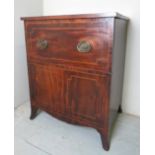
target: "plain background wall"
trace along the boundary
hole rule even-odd
[[[130,18],[130,22],[128,28],[127,44],[126,57],[125,71],[124,82],[123,95],[123,99],[122,103],[124,112],[136,115],[140,115],[140,81],[139,83],[140,75],[140,66],[139,68],[140,62],[140,55],[139,42],[140,38],[139,21],[139,0],[62,0],[44,0],[44,7],[43,11],[44,15],[65,14],[69,14],[88,13],[92,13],[113,12],[118,12]]]
[[[27,74],[26,55],[25,49],[24,31],[24,27],[23,23],[20,19],[20,17],[25,16],[29,16],[42,15],[43,9],[43,5],[42,0],[15,0],[14,3],[15,10],[14,15],[14,28],[15,26],[14,34],[15,38],[14,39],[14,65],[15,71],[14,76],[15,81],[14,82],[14,99],[15,107],[16,107],[21,104],[27,102],[25,101],[29,101],[29,94],[28,81]]]

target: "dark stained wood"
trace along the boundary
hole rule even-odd
[[[110,57],[109,52],[110,54],[108,41],[106,40],[107,36],[110,37],[110,32],[106,32],[106,27],[98,27],[86,29],[82,28],[78,30],[76,28],[70,29],[64,29],[47,28],[46,30],[46,25],[45,27],[39,28],[32,28],[34,32],[34,34],[29,36],[27,39],[30,46],[30,51],[33,51],[27,54],[30,58],[44,60],[44,59],[52,61],[53,59],[59,61],[63,60],[67,62],[79,63],[84,65],[88,64],[102,68],[105,68],[109,62]],[[86,53],[81,53],[76,49],[77,45],[81,40],[85,40],[89,41],[91,45],[91,49],[90,52]],[[39,49],[39,47],[37,47],[37,43],[39,39],[43,39],[47,41],[48,43],[48,47],[44,50]],[[102,43],[105,39],[104,44],[102,44]],[[103,23],[105,25],[106,23],[107,22]],[[107,25],[108,27],[108,22]],[[68,45],[70,46],[65,46]],[[99,52],[102,51],[104,52]]]
[[[41,20],[48,20],[53,19],[51,20],[56,19],[77,19],[75,18],[80,19],[85,19],[90,18],[88,19],[93,18],[117,18],[127,20],[129,19],[127,17],[120,14],[116,12],[106,12],[108,13],[94,14],[86,14],[70,15],[64,15],[48,16],[32,17],[23,17],[20,19],[25,20],[34,20],[32,21]]]
[[[113,14],[79,15],[73,15],[42,17],[26,17],[22,18],[25,24],[25,33],[26,43],[30,90],[31,106],[31,114],[30,119],[34,119],[38,112],[38,109],[42,109],[58,119],[74,124],[82,125],[92,127],[97,129],[101,136],[102,143],[105,150],[109,150],[110,144],[110,133],[112,125],[116,117],[116,113],[120,110],[122,91],[125,45],[127,18],[117,13],[111,13]],[[89,43],[91,47],[89,52],[82,53],[78,51],[77,46],[80,41],[85,41]]]
[[[108,19],[85,19],[81,21],[76,19],[74,22],[71,20],[62,20],[58,21],[52,20],[41,22],[43,21],[27,21],[26,26],[27,32],[26,30],[27,41],[29,45],[28,47],[28,60],[41,60],[52,63],[65,64],[71,66],[77,66],[77,65],[81,68],[90,69],[94,69],[99,70],[105,73],[109,73],[111,68],[111,63],[109,63],[111,58],[111,52],[112,44],[107,40],[112,40],[113,33],[110,28],[113,24],[113,18]],[[86,53],[80,53],[77,49],[77,44],[82,40],[87,40],[91,44],[91,48],[90,52]],[[38,49],[37,42],[41,39],[48,41],[48,47],[43,50]]]
[[[125,51],[126,37],[127,27],[127,23],[125,20],[117,19],[113,22],[115,22],[115,27],[113,43],[112,60],[112,73],[111,88],[110,105],[110,116],[109,127],[111,130],[114,120],[116,119],[117,113],[117,112],[122,110],[121,109],[119,110],[119,107],[121,107],[122,98],[123,79],[124,70],[125,56]]]
[[[31,104],[31,112],[30,119],[32,120],[37,116],[39,108]]]
[[[119,104],[118,113],[122,113],[123,112],[121,104],[120,106]]]

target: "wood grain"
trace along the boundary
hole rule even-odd
[[[31,105],[31,114],[30,119],[34,119],[37,114],[39,108],[59,119],[74,124],[82,125],[96,128],[100,134],[102,143],[105,150],[109,150],[110,142],[110,132],[118,110],[120,111],[122,91],[125,50],[125,43],[127,23],[127,18],[117,13],[111,14],[82,15],[66,16],[34,17],[29,17],[23,18],[25,26],[25,32],[29,78]],[[85,41],[90,43],[91,47],[89,52],[82,53],[77,50],[77,46],[80,41]]]

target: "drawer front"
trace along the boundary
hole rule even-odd
[[[31,60],[31,59],[38,60],[53,61],[71,63],[75,65],[81,65],[89,67],[103,68],[109,70],[110,66],[111,58],[111,41],[112,35],[111,31],[108,30],[108,26],[107,25],[105,26],[103,22],[102,25],[98,26],[84,27],[64,27],[60,26],[56,27],[53,27],[52,24],[43,25],[39,25],[35,24],[31,26],[27,29],[27,37],[28,55],[28,59]]]

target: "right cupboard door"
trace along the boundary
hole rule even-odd
[[[104,123],[106,123],[107,117],[109,97],[109,85],[110,85],[109,81],[109,76],[104,76],[93,74],[83,73],[79,73],[68,71],[64,74],[66,74],[66,87],[65,85],[67,97],[66,98],[66,103],[68,108],[68,112],[72,114],[71,115],[74,122],[74,117],[77,122],[78,123],[82,123],[77,121],[79,121],[83,120],[84,121],[90,122],[90,124],[95,123],[100,124],[103,126]]]

